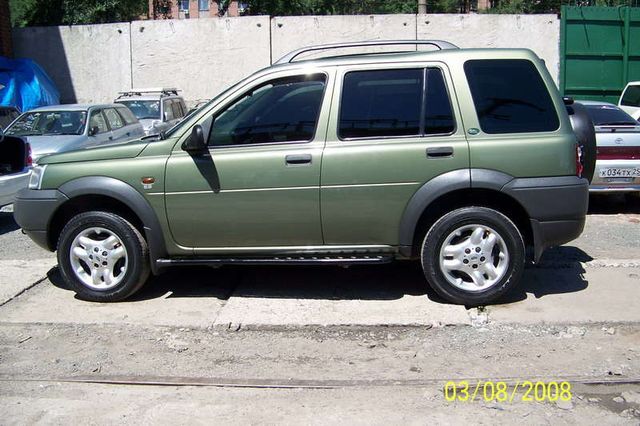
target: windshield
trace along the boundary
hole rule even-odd
[[[80,135],[84,133],[86,122],[86,111],[48,111],[44,112],[29,112],[22,115],[4,132],[9,135],[23,136],[48,135]]]
[[[585,105],[588,113],[595,126],[616,125],[639,125],[639,123],[626,113],[615,106],[611,105]]]
[[[161,119],[160,114],[160,100],[120,100],[116,102],[124,105],[128,107],[139,120],[146,119]]]

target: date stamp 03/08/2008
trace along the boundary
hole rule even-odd
[[[445,399],[449,402],[459,401],[464,402],[482,401],[489,402],[542,402],[571,401],[572,397],[571,388],[571,383],[564,381],[560,382],[552,381],[547,382],[539,381],[518,381],[514,383],[499,381],[478,381],[474,383],[464,380],[456,382],[454,381],[448,381],[443,388]]]

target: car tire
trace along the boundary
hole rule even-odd
[[[58,243],[57,252],[58,263],[64,279],[71,289],[83,300],[99,302],[114,302],[124,300],[140,289],[148,278],[150,269],[148,245],[140,232],[127,220],[116,214],[100,211],[92,211],[79,214],[73,217],[62,230]]]
[[[421,248],[421,261],[425,276],[431,287],[442,297],[448,301],[469,306],[475,306],[487,304],[497,300],[520,281],[523,272],[525,260],[525,249],[523,239],[518,229],[510,219],[498,211],[483,207],[465,207],[452,211],[436,221],[426,234]]]

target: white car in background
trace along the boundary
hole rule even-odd
[[[593,101],[575,101],[584,105],[595,127],[597,148],[596,165],[589,192],[623,192],[630,193],[640,191],[640,123],[620,108],[610,103]]]
[[[640,120],[640,81],[636,81],[632,82],[629,82],[623,91],[619,100],[618,105],[620,108],[631,116],[636,120]]]

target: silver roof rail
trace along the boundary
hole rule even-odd
[[[160,94],[161,97],[166,96],[178,95],[178,93],[182,91],[174,87],[159,87],[155,88],[136,88],[124,91],[118,92],[118,98],[137,96],[141,96],[145,94]]]
[[[379,40],[377,41],[347,42],[343,43],[337,43],[321,45],[311,46],[295,50],[287,54],[278,60],[275,64],[289,63],[293,62],[293,59],[304,53],[314,51],[334,49],[356,47],[380,46],[397,45],[429,45],[437,47],[439,50],[452,49],[458,49],[458,46],[446,41],[438,40]],[[384,54],[389,52],[380,52]]]

